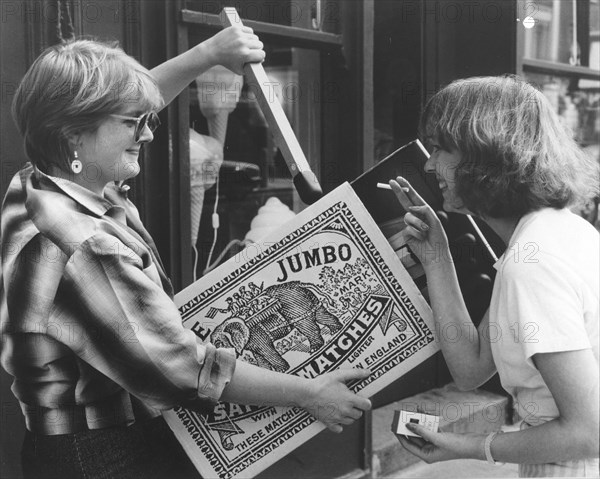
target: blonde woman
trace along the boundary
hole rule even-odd
[[[159,124],[157,112],[202,72],[218,62],[240,74],[245,62],[264,60],[262,44],[249,28],[229,28],[150,72],[118,48],[87,40],[77,40],[49,48],[30,66],[14,98],[13,114],[24,140],[29,163],[12,179],[2,207],[0,308],[2,312],[2,365],[14,378],[12,390],[21,405],[27,428],[22,454],[25,478],[144,477],[197,477],[197,473],[158,412],[180,405],[201,412],[208,411],[220,400],[247,404],[296,405],[306,408],[335,432],[359,418],[371,402],[352,393],[344,384],[347,380],[366,377],[367,370],[339,371],[311,380],[264,370],[236,360],[235,351],[199,344],[193,332],[185,329],[172,299],[173,291],[154,244],[121,182],[138,175],[140,147],[151,141]]]

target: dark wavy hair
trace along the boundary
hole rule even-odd
[[[427,102],[421,118],[420,133],[426,140],[433,139],[445,150],[457,150],[463,158],[456,171],[457,192],[469,210],[479,216],[498,218],[520,216],[545,207],[564,208],[598,195],[598,162],[581,150],[575,142],[572,134],[560,121],[558,116],[542,93],[525,81],[515,76],[476,77],[454,81],[437,93]]]
[[[25,142],[25,151],[29,160],[43,171],[48,172],[51,165],[68,171],[72,153],[69,138],[72,134],[87,131],[95,131],[108,115],[121,113],[133,102],[143,111],[155,111],[162,108],[163,100],[157,84],[149,71],[115,44],[109,44],[87,39],[78,39],[55,45],[45,50],[32,64],[19,85],[12,104],[12,115]]]

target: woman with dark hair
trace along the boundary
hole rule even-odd
[[[479,387],[498,371],[503,387],[511,394],[522,423],[519,431],[490,435],[432,433],[419,426],[406,425],[422,438],[400,438],[401,445],[427,462],[466,458],[518,463],[520,477],[574,476],[598,477],[599,377],[599,236],[594,227],[568,209],[598,193],[598,163],[580,150],[543,95],[523,80],[509,76],[460,79],[441,90],[428,102],[422,115],[421,130],[433,150],[424,170],[436,174],[447,211],[475,215],[487,223],[505,243],[507,249],[494,266],[497,271],[489,309],[477,329],[472,323],[463,300],[448,248],[448,240],[435,213],[402,177],[390,182],[399,199],[413,203],[405,217],[412,250],[421,259],[427,275],[431,304],[440,332],[451,326],[463,333],[457,338],[439,337],[446,362],[457,385],[464,390]]]
[[[14,97],[13,114],[24,140],[29,163],[11,180],[2,208],[0,306],[2,314],[2,365],[14,378],[12,389],[21,406],[27,427],[22,456],[25,477],[194,477],[198,475],[158,411],[180,406],[201,412],[210,411],[218,400],[255,405],[297,405],[308,410],[335,433],[359,418],[371,402],[352,393],[343,383],[369,375],[365,370],[338,371],[311,380],[265,370],[236,360],[235,351],[200,344],[193,332],[183,328],[179,313],[172,300],[173,291],[153,242],[121,182],[138,175],[140,147],[151,140],[159,124],[157,112],[203,71],[218,63],[240,74],[245,63],[264,60],[262,44],[249,28],[228,28],[150,72],[118,48],[93,41],[76,40],[49,48],[34,62],[23,79]]]

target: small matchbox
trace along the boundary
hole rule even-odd
[[[394,418],[392,424],[392,432],[397,435],[420,437],[419,435],[408,430],[405,425],[407,423],[413,423],[424,427],[433,432],[438,432],[438,429],[440,420],[439,416],[403,410],[394,411]]]

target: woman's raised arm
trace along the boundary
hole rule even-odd
[[[455,382],[460,389],[467,390],[474,389],[489,379],[496,371],[489,342],[488,319],[487,312],[477,329],[471,319],[463,299],[449,248],[447,237],[438,218],[433,210],[420,196],[404,178],[399,177],[396,181],[392,180],[390,184],[404,208],[410,211],[405,215],[406,231],[409,237],[408,243],[412,251],[420,260],[424,268],[427,278],[430,301],[437,327],[438,337],[444,357]]]
[[[244,63],[264,61],[265,55],[262,43],[249,27],[229,27],[219,32],[205,41],[191,48],[187,51],[153,68],[151,73],[159,85],[166,106],[185,88],[198,76],[213,66],[222,65],[238,74],[243,74]]]

